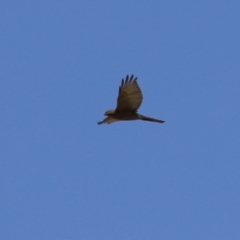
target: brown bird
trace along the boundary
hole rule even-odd
[[[116,109],[105,112],[105,116],[107,116],[103,121],[99,122],[98,123],[98,124],[107,123],[109,124],[118,121],[139,120],[149,121],[153,122],[164,123],[165,121],[152,118],[139,114],[137,111],[141,104],[143,99],[143,95],[141,90],[137,82],[137,77],[134,78],[134,74],[133,76],[132,74],[130,78],[127,74],[125,81],[122,78],[122,82],[120,87],[119,88],[119,93],[117,101],[117,105]]]

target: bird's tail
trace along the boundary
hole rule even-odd
[[[139,116],[141,120],[155,122],[162,123],[166,122],[165,121],[152,118],[139,114],[137,115]]]

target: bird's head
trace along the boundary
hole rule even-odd
[[[115,110],[110,110],[106,111],[104,115],[106,116],[110,116],[114,114],[115,112]]]

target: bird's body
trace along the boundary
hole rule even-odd
[[[139,114],[137,111],[141,104],[143,99],[143,96],[140,87],[138,86],[137,79],[133,75],[129,78],[128,74],[126,78],[126,80],[122,79],[122,83],[120,87],[119,88],[119,94],[117,102],[117,107],[116,109],[110,110],[105,113],[106,118],[102,121],[97,124],[107,123],[109,124],[118,121],[140,120],[156,122],[161,123],[165,123],[163,122],[165,121],[152,118]]]

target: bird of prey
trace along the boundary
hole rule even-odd
[[[160,123],[164,123],[166,121],[156,119],[139,114],[137,111],[141,104],[143,99],[143,95],[141,90],[137,82],[137,77],[134,78],[134,74],[129,77],[127,74],[125,81],[123,78],[122,81],[121,85],[119,88],[119,92],[117,101],[117,105],[116,109],[107,111],[105,112],[105,116],[107,116],[103,121],[99,122],[98,123],[98,124],[107,123],[109,124],[118,121],[139,120],[149,121],[154,122]]]

